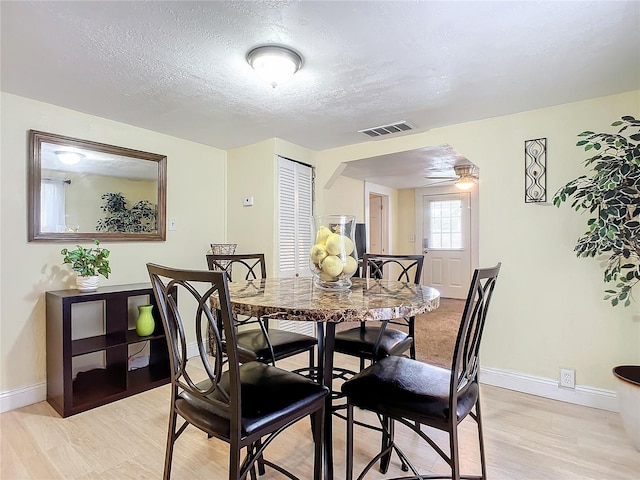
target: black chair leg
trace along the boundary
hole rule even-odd
[[[393,443],[394,439],[394,423],[392,419],[387,416],[383,416],[382,423],[382,427],[383,431],[382,434],[381,452],[390,449],[380,460],[380,473],[386,474],[388,470],[390,463],[391,457],[393,450],[388,447]]]
[[[459,459],[458,442],[458,438],[457,425],[454,425],[451,431],[449,436],[450,442],[450,456],[452,475],[452,480],[460,480],[461,477]]]
[[[230,445],[229,454],[229,480],[239,479],[241,471],[241,452],[239,448]]]
[[[315,357],[314,350],[313,348],[309,350],[309,375],[312,380],[315,376]]]
[[[172,408],[171,410],[168,428],[168,432],[166,448],[165,459],[164,471],[163,480],[170,480],[172,462],[172,458],[174,445],[176,438],[175,430],[177,419],[177,415],[176,411]]]
[[[262,455],[260,455],[257,460],[258,467],[258,471],[259,475],[264,475],[266,471],[265,472],[265,468],[264,459]],[[261,440],[258,440],[255,444],[255,450],[259,450],[260,449],[262,445]]]
[[[314,474],[313,476],[314,480],[321,480],[322,476],[323,455],[324,445],[324,417],[325,413],[324,410],[319,410],[312,415],[312,428],[314,443]],[[331,415],[330,411],[328,414]]]
[[[352,480],[353,474],[353,451],[354,447],[353,438],[353,428],[354,424],[353,413],[353,405],[347,402],[346,413],[347,420],[346,441],[346,471],[345,480]]]
[[[410,347],[410,358],[414,359],[415,361],[416,357],[416,347],[415,326],[415,320],[413,317],[409,319],[409,324],[408,333],[409,335],[413,340]]]
[[[476,403],[476,419],[478,432],[479,442],[480,459],[482,476],[482,480],[487,480],[486,469],[485,456],[484,447],[483,432],[482,423],[480,401],[479,396]]]

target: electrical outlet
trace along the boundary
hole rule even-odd
[[[575,370],[571,369],[567,369],[561,368],[560,371],[560,387],[569,388],[575,388]]]

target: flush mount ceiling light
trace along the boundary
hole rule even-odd
[[[69,165],[73,165],[79,163],[85,156],[81,153],[69,151],[56,151],[55,153],[59,160],[63,163]]]
[[[266,45],[257,47],[249,51],[246,57],[247,61],[258,74],[264,79],[274,88],[290,79],[302,66],[303,60],[301,56],[296,52],[288,47],[277,45]]]

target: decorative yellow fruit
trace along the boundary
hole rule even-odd
[[[319,274],[320,279],[323,281],[328,282],[334,281],[337,279],[333,276],[329,275],[326,273],[322,271]]]
[[[318,230],[316,236],[316,244],[325,244],[327,239],[332,233],[330,229],[324,226],[321,226]]]
[[[354,248],[354,245],[352,240],[345,236],[340,234],[331,234],[326,241],[326,248],[327,252],[331,255],[337,255],[341,254],[350,255]]]
[[[345,236],[344,238],[345,244],[345,254],[347,255],[351,255],[351,254],[354,250],[354,243],[350,238]]]
[[[328,254],[324,244],[316,244],[311,248],[310,258],[313,263],[317,265],[321,263]]]
[[[339,276],[343,269],[343,264],[342,260],[338,257],[334,255],[328,255],[323,261],[321,265],[323,272],[334,277]]]
[[[342,272],[345,275],[352,275],[357,269],[358,265],[357,260],[353,257],[351,256],[347,256],[346,259]]]

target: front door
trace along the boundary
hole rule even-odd
[[[424,283],[435,288],[440,291],[442,297],[462,299],[466,298],[470,283],[471,262],[470,247],[470,193],[450,193],[447,194],[423,195],[423,236],[422,243],[425,260],[423,275]]]

